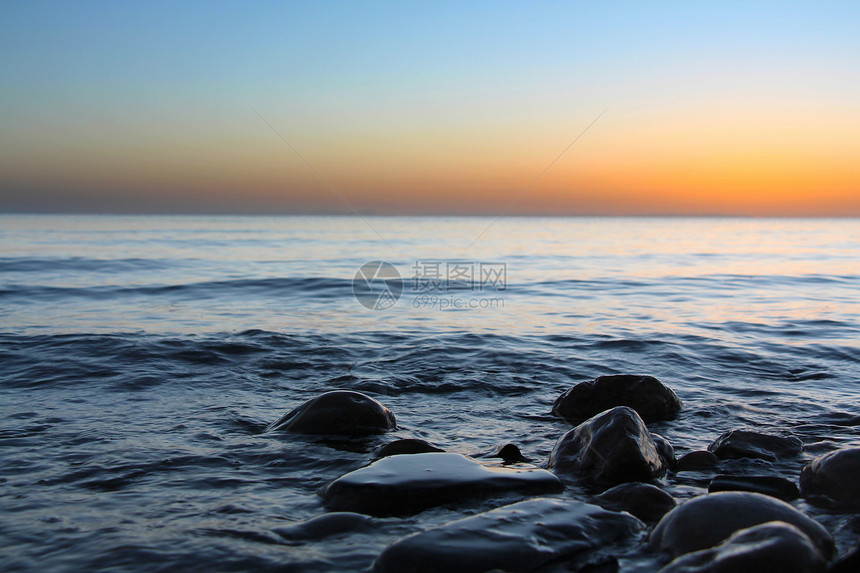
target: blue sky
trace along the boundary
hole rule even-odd
[[[715,141],[714,157],[735,171],[748,173],[750,160],[787,141],[780,160],[790,167],[803,152],[803,141],[827,140],[827,157],[818,157],[822,188],[841,206],[857,188],[854,128],[860,122],[859,5],[851,2],[655,3],[409,3],[5,2],[0,27],[0,74],[5,80],[0,102],[0,210],[228,211],[238,209],[289,212],[336,212],[342,207],[255,114],[261,114],[362,207],[374,212],[456,212],[450,197],[465,197],[463,212],[497,212],[492,190],[509,195],[543,168],[575,134],[606,108],[609,113],[551,174],[525,210],[570,212],[573,204],[609,193],[608,203],[592,206],[596,211],[625,213],[625,205],[653,203],[655,212],[707,210],[707,194],[718,212],[730,185],[745,185],[740,175],[717,185],[703,159],[684,157],[684,149],[703,149]],[[663,173],[674,161],[688,162],[691,175],[683,182],[702,197],[692,206],[676,201],[682,184]],[[764,189],[755,209],[775,201],[778,165],[768,165],[749,188]],[[740,157],[719,125],[730,127],[750,148]],[[782,179],[813,178],[811,163],[801,175],[787,170]],[[585,172],[576,170],[576,157],[591,160]],[[632,174],[624,180],[607,172],[617,167]],[[642,171],[649,160],[661,169]],[[445,209],[431,198],[441,192]]]

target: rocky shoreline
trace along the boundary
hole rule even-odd
[[[396,440],[377,448],[369,464],[331,481],[318,492],[330,513],[274,531],[285,539],[324,539],[328,534],[373,528],[374,518],[413,515],[432,507],[467,504],[470,500],[496,498],[508,504],[409,535],[386,548],[373,565],[381,573],[397,571],[534,571],[554,563],[563,563],[566,571],[618,571],[612,547],[638,543],[659,556],[663,572],[860,572],[860,544],[838,556],[831,532],[792,504],[798,499],[833,512],[853,513],[860,510],[860,447],[842,448],[822,455],[802,467],[798,484],[786,476],[733,471],[730,460],[793,461],[803,453],[803,441],[790,434],[764,433],[744,428],[727,430],[704,449],[690,452],[677,459],[670,441],[650,431],[647,423],[670,420],[684,409],[682,400],[667,386],[651,376],[616,375],[600,377],[571,387],[556,399],[551,413],[576,425],[559,438],[547,460],[527,460],[514,444],[501,444],[492,451],[469,456],[445,452],[440,446],[412,438]],[[334,436],[362,436],[385,433],[396,428],[395,415],[379,401],[358,392],[338,389],[318,396],[284,415],[268,430]],[[712,473],[707,493],[679,502],[661,487],[688,472]],[[569,500],[541,497],[558,493],[574,482],[590,494],[583,499]]]

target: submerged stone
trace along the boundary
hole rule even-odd
[[[626,511],[644,521],[656,521],[678,504],[670,494],[651,484],[637,482],[621,484],[602,493],[594,498],[593,502],[606,509],[621,511]]]
[[[688,453],[681,457],[677,462],[676,469],[678,472],[685,471],[701,471],[715,468],[719,466],[720,460],[716,455],[709,451],[705,450],[696,450]]]
[[[374,450],[373,454],[377,459],[394,455],[411,454],[435,452],[442,452],[445,451],[424,440],[411,438],[405,438],[392,441]]]
[[[723,434],[708,446],[708,450],[715,454],[719,459],[756,458],[772,461],[800,455],[803,451],[803,444],[797,437],[773,435],[747,430],[733,430]]]
[[[374,526],[374,520],[364,515],[347,512],[331,512],[313,518],[274,529],[277,534],[288,540],[320,540],[334,535],[369,530]]]
[[[476,457],[489,458],[496,458],[501,459],[506,463],[526,463],[530,461],[528,457],[527,459],[521,452],[518,446],[512,443],[502,443],[485,452],[476,455]]]
[[[550,562],[577,555],[634,535],[645,527],[640,521],[628,514],[608,511],[597,506],[579,502],[554,499],[535,499],[509,505],[445,524],[401,539],[384,550],[374,564],[374,570],[380,573],[434,573],[440,571],[463,573],[482,573],[495,570],[513,573],[533,571]]]
[[[626,406],[632,408],[645,420],[649,421],[670,418],[682,409],[682,402],[674,392],[654,377],[634,375],[613,375],[599,377],[593,380],[580,383],[567,390],[556,399],[552,409],[552,414],[574,421],[583,420],[594,416],[606,410],[620,406]]]
[[[604,412],[584,422],[560,438],[551,453],[547,467],[561,473],[579,474],[591,481],[610,485],[634,481],[648,481],[665,473],[666,467],[646,426],[636,411],[628,407],[622,406]]]
[[[807,535],[795,526],[779,521],[773,521],[737,531],[722,543],[712,548],[686,554],[676,559],[662,569],[659,573],[759,573],[771,571],[783,573],[824,573],[826,561]]]
[[[346,474],[328,484],[320,493],[327,507],[336,511],[350,511],[377,516],[414,514],[428,508],[473,498],[507,494],[529,495],[561,492],[564,486],[555,475],[545,470],[534,468],[489,467],[462,455],[450,453],[423,453],[385,457],[367,466]]]
[[[819,523],[785,502],[762,494],[747,492],[719,492],[696,497],[684,502],[664,516],[651,533],[649,543],[653,549],[666,552],[675,557],[680,555],[713,547],[727,538],[736,531],[771,521],[783,521],[795,526],[805,533],[826,558],[830,558],[834,550],[834,542],[829,532]]]
[[[803,496],[814,502],[827,505],[845,507],[860,507],[860,447],[854,447],[837,450],[816,458],[803,469],[800,476],[800,486]]]
[[[358,392],[343,390],[335,390],[323,394],[304,403],[286,414],[276,422],[269,426],[268,430],[278,430],[306,434],[348,435],[355,436],[381,433],[395,428],[396,422],[393,413],[386,407],[376,400]]]
[[[788,479],[777,476],[766,476],[756,475],[746,476],[718,475],[710,482],[708,492],[731,491],[742,491],[755,492],[767,495],[787,501],[797,499],[800,495],[797,485]]]

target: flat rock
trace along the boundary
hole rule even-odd
[[[710,548],[720,543],[736,531],[771,521],[783,521],[795,526],[805,533],[828,560],[833,555],[834,543],[830,533],[819,523],[785,502],[762,494],[747,492],[719,492],[696,497],[686,501],[666,514],[652,531],[649,542],[653,549],[666,552],[675,557],[683,554]]]
[[[650,421],[671,418],[682,409],[682,402],[674,392],[654,377],[634,375],[612,375],[598,377],[593,380],[579,383],[564,392],[556,399],[552,409],[554,415],[573,421],[580,421],[594,416],[606,410],[619,406],[626,406],[635,410],[645,420]]]
[[[376,400],[358,392],[343,390],[335,390],[323,394],[304,403],[286,414],[277,421],[269,426],[268,430],[276,430],[307,434],[344,435],[356,436],[380,433],[396,428],[395,416],[389,409]]]
[[[410,515],[428,508],[473,498],[507,494],[529,495],[561,492],[564,484],[553,474],[543,469],[518,467],[489,467],[463,455],[451,453],[420,453],[385,457],[364,467],[344,475],[325,486],[320,493],[328,509],[338,511],[351,511],[375,516]]]
[[[695,450],[684,455],[677,461],[676,468],[677,471],[702,471],[712,469],[718,467],[720,463],[720,459],[716,455],[709,451],[705,450]]]
[[[749,476],[719,475],[712,479],[708,487],[708,492],[733,491],[744,491],[760,493],[788,501],[796,499],[800,496],[797,485],[788,479],[778,476],[747,475]]]
[[[803,469],[800,476],[800,488],[803,496],[816,503],[839,507],[860,507],[860,447],[854,447],[837,450],[816,458]]]
[[[556,499],[534,499],[509,505],[445,524],[401,539],[384,550],[374,564],[374,570],[380,573],[434,573],[440,571],[463,573],[482,573],[495,570],[513,573],[533,571],[551,562],[583,553],[634,535],[644,528],[644,524],[629,514],[607,511],[597,506],[575,501],[564,501]]]
[[[679,557],[662,569],[659,573],[762,573],[766,572],[793,573],[823,573],[826,568],[825,560],[807,535],[796,527],[785,522],[773,521],[737,531],[722,543],[712,548],[694,552]]]
[[[618,485],[594,497],[594,503],[606,509],[618,511],[627,511],[641,520],[648,522],[653,522],[658,520],[677,505],[676,500],[669,494],[654,485],[638,482]]]
[[[708,450],[715,454],[719,459],[756,458],[772,461],[797,456],[803,452],[803,443],[796,437],[767,434],[748,430],[733,430],[723,434],[708,446]]]
[[[666,467],[648,430],[640,416],[632,408],[621,406],[601,413],[581,424],[561,437],[555,445],[548,460],[547,467],[559,473],[578,474],[593,482],[609,485],[634,481],[648,481],[665,473]]]
[[[405,438],[392,441],[374,450],[373,453],[377,459],[393,455],[411,454],[435,452],[443,452],[444,450],[424,440],[411,438]]]

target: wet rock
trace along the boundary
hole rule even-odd
[[[800,494],[797,486],[794,482],[778,476],[760,476],[756,475],[746,476],[718,475],[710,482],[708,492],[733,491],[744,491],[760,493],[788,501],[798,498]]]
[[[577,560],[576,564],[569,561],[566,564],[566,570],[572,573],[619,573],[620,569],[620,565],[617,557],[610,555],[600,555],[583,561]]]
[[[633,375],[613,375],[599,377],[593,380],[577,384],[560,395],[556,400],[551,411],[554,415],[575,421],[583,420],[594,416],[606,410],[619,406],[626,406],[635,410],[645,420],[650,421],[670,418],[682,409],[682,402],[674,392],[654,377]]]
[[[381,433],[395,428],[396,423],[393,413],[378,401],[358,392],[343,390],[329,391],[308,401],[286,414],[276,422],[269,426],[268,430],[279,430],[305,434],[334,434],[356,436]]]
[[[550,562],[577,555],[634,535],[645,527],[641,522],[628,514],[613,512],[586,503],[553,499],[534,499],[513,504],[452,522],[401,539],[384,550],[374,564],[374,570],[379,573],[408,572],[415,573],[446,571],[461,573],[480,573],[496,570],[513,573],[532,571]]]
[[[593,499],[594,503],[606,509],[618,511],[626,511],[640,519],[647,522],[657,521],[666,513],[677,505],[676,500],[669,494],[654,485],[638,482],[618,485],[600,494]]]
[[[686,454],[679,459],[676,466],[677,472],[686,471],[700,471],[712,469],[718,467],[720,463],[720,459],[716,455],[709,451],[703,450],[696,450]]]
[[[560,438],[551,453],[547,467],[561,473],[579,474],[591,481],[610,485],[634,481],[648,481],[665,473],[666,467],[648,430],[643,421],[632,408],[621,406],[604,412],[584,422]]]
[[[313,540],[320,540],[334,535],[362,531],[367,531],[373,528],[374,520],[361,514],[346,512],[331,512],[310,519],[274,529],[274,531],[284,539],[300,541]]]
[[[828,573],[857,573],[860,569],[860,543],[832,562],[830,568],[828,569]]]
[[[803,469],[800,476],[800,488],[803,496],[816,503],[840,507],[860,507],[860,447],[854,447],[837,450],[816,458]]]
[[[454,453],[420,453],[385,457],[367,466],[346,474],[327,485],[320,493],[327,507],[336,511],[350,511],[377,516],[414,514],[428,508],[472,498],[506,494],[528,495],[560,492],[564,486],[557,477],[544,469],[488,467],[472,459]]]
[[[497,458],[501,459],[506,463],[526,463],[531,461],[523,455],[518,447],[512,443],[503,443],[495,446],[495,447],[488,451],[480,453],[477,457],[490,458]]]
[[[744,430],[732,430],[722,435],[709,445],[708,450],[715,454],[719,459],[756,458],[772,461],[796,456],[802,453],[803,449],[802,441],[793,436],[783,436],[766,434],[754,431]]]
[[[771,521],[783,521],[795,526],[805,533],[827,559],[833,555],[834,544],[830,533],[819,523],[785,502],[762,494],[747,492],[721,492],[700,496],[686,501],[665,515],[651,533],[649,543],[653,549],[666,552],[675,557],[680,555],[713,547],[727,538],[736,531]]]
[[[435,452],[442,452],[445,451],[424,440],[411,438],[405,438],[392,441],[374,450],[373,453],[376,459],[394,455],[411,454]]]
[[[670,442],[667,439],[660,435],[655,433],[651,433],[652,440],[654,441],[658,454],[668,469],[673,469],[677,463],[675,456],[674,448]]]
[[[825,569],[825,560],[807,535],[796,527],[785,522],[773,521],[737,531],[722,543],[712,548],[686,554],[676,559],[662,569],[659,573],[760,573],[770,571],[784,573],[823,573]]]

